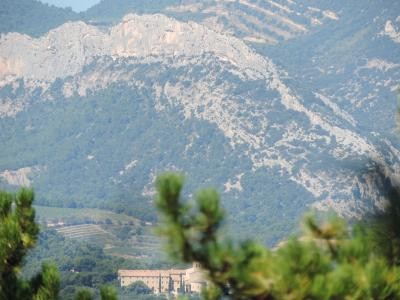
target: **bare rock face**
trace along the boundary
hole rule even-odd
[[[295,18],[297,6],[291,1],[286,5],[278,1],[266,1],[274,8],[262,6],[245,0],[235,3],[274,19],[274,24],[267,23],[268,30],[275,29],[279,37],[248,30],[244,36],[230,34],[226,24],[219,23],[229,1],[216,1],[213,7],[193,3],[183,6],[170,6],[165,11],[170,13],[205,12],[215,16],[216,20],[202,19],[201,23],[180,21],[162,14],[146,15],[129,14],[118,24],[106,30],[80,22],[69,22],[37,39],[17,33],[7,34],[0,39],[0,91],[4,95],[0,100],[0,123],[6,121],[47,102],[86,100],[118,86],[117,95],[111,94],[109,102],[123,97],[124,90],[136,91],[152,105],[152,110],[160,115],[174,114],[177,128],[182,123],[199,121],[216,127],[226,140],[228,149],[219,159],[225,161],[231,152],[240,156],[233,172],[213,180],[234,200],[242,195],[251,198],[256,187],[248,185],[249,179],[271,170],[303,191],[313,200],[307,204],[323,210],[332,208],[343,216],[360,217],[365,211],[385,208],[385,199],[381,189],[385,179],[376,180],[373,168],[378,164],[380,173],[396,182],[398,175],[400,153],[395,143],[375,129],[365,130],[365,119],[373,115],[374,105],[373,99],[394,91],[400,77],[400,64],[384,53],[370,53],[353,65],[340,64],[348,57],[340,55],[337,63],[319,52],[311,53],[308,61],[299,63],[300,72],[275,61],[280,57],[270,49],[271,57],[255,51],[248,44],[262,38],[265,43],[298,39],[287,46],[309,53],[308,43],[320,44],[319,35],[316,41],[310,38],[313,28],[341,21],[342,16],[333,10],[302,6],[301,18]],[[158,161],[151,156],[152,150],[136,158],[127,149],[105,177],[111,184],[122,185],[131,172],[140,172],[142,164],[154,163],[147,175],[151,179],[158,170],[178,165],[177,169],[206,168],[201,162],[197,164],[187,156],[192,150],[207,157],[207,150],[199,150],[200,132],[190,132],[188,142],[182,150],[185,163],[162,158]],[[355,45],[369,39],[386,44],[391,54],[397,42],[398,31],[392,21],[382,20],[367,31],[361,29],[347,41],[336,48],[327,43],[332,54],[342,53],[344,45]],[[87,169],[101,167],[101,154],[84,153],[81,164]],[[77,141],[96,123],[92,120],[79,132],[67,133]],[[12,179],[14,174],[3,170],[2,177],[14,183],[29,182],[22,176],[20,181]],[[378,114],[390,112],[390,106],[385,106]],[[123,105],[136,105],[136,97]],[[255,206],[270,205],[259,200]],[[87,137],[95,143],[99,136]],[[241,27],[240,22],[230,24],[236,28]],[[362,167],[373,171],[360,173]],[[278,51],[284,55],[285,45]],[[126,143],[121,132],[121,139],[121,144]],[[301,36],[310,41],[302,43]],[[102,111],[94,105],[93,111]],[[335,84],[325,85],[330,80]]]
[[[56,78],[64,78],[78,73],[88,61],[88,58],[105,53],[101,43],[102,33],[95,27],[89,26],[82,22],[67,23],[38,39],[34,39],[28,36],[17,33],[6,34],[0,41],[1,48],[0,52],[1,57],[0,61],[7,67],[0,75],[3,81],[9,76],[28,79],[53,82]]]
[[[13,170],[4,170],[6,171],[0,173],[0,177],[2,177],[8,184],[13,185],[19,186],[30,187],[31,183],[30,176],[32,172],[32,168],[30,167],[25,167],[20,169],[12,171]]]
[[[95,57],[102,56],[110,56],[115,58],[126,57],[134,57],[151,58],[155,56],[168,57],[179,56],[194,57],[210,52],[231,63],[245,73],[247,68],[250,76],[261,76],[268,66],[268,62],[248,48],[243,42],[230,36],[219,34],[205,27],[195,23],[182,23],[162,15],[147,15],[143,16],[127,15],[120,24],[112,28],[107,32],[102,32],[94,26],[89,26],[82,22],[68,23],[50,32],[44,37],[37,39],[33,39],[25,35],[14,33],[4,36],[0,41],[0,62],[3,67],[0,80],[5,80],[6,76],[11,76],[52,82],[57,78],[63,78],[77,74]]]
[[[393,22],[390,20],[387,21],[385,25],[385,27],[381,34],[389,36],[395,43],[400,43],[400,16],[396,18],[395,22]]]

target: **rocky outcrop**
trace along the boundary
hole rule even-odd
[[[26,167],[16,170],[6,170],[2,172],[0,172],[0,178],[2,178],[7,184],[11,185],[29,187],[31,184],[30,176],[32,172],[33,171],[31,167]]]
[[[321,209],[333,208],[343,215],[360,216],[362,212],[374,206],[382,209],[383,199],[375,182],[368,176],[360,175],[355,170],[347,170],[332,163],[345,161],[356,162],[361,158],[382,165],[387,176],[397,176],[398,159],[393,154],[391,164],[387,163],[387,153],[383,153],[373,141],[379,137],[360,132],[358,114],[344,108],[337,100],[339,96],[326,90],[304,91],[291,82],[290,74],[274,63],[271,59],[256,52],[242,40],[229,34],[227,28],[215,28],[205,21],[200,24],[193,22],[182,22],[164,15],[138,15],[130,14],[114,27],[105,30],[80,22],[69,22],[38,39],[15,33],[5,35],[0,40],[0,87],[14,90],[23,87],[26,92],[0,101],[0,117],[14,116],[29,103],[28,98],[33,93],[40,93],[42,100],[56,100],[51,88],[57,83],[61,85],[63,98],[84,97],[89,94],[100,91],[116,83],[142,90],[154,97],[156,109],[160,112],[177,107],[184,119],[202,120],[217,126],[227,139],[232,149],[242,149],[245,156],[251,160],[253,172],[264,169],[278,168],[283,176],[305,188],[315,199],[315,206]],[[280,13],[273,13],[270,8],[257,6],[252,2],[245,0],[237,2],[275,20],[275,30],[281,38],[287,39],[304,34],[314,25],[329,21],[335,22],[341,19],[337,13],[312,7],[306,8],[309,25],[294,21],[287,16],[296,13],[292,6],[266,1]],[[382,59],[376,58],[357,68],[360,75],[357,82],[364,80],[363,70],[397,71],[397,63],[382,63]],[[241,191],[246,188],[241,182],[243,173],[239,177],[224,182],[226,191]],[[353,82],[347,82],[340,91],[348,92],[343,98],[356,101],[367,97],[353,97],[356,90]],[[189,7],[168,7],[168,11],[200,10],[205,8],[194,4]],[[396,42],[396,29],[388,22],[384,32]],[[122,176],[135,167],[133,161],[110,178]],[[319,76],[334,76],[334,72],[340,75],[340,70],[321,69]],[[210,10],[220,15],[224,4],[218,3]],[[394,88],[392,83],[382,84],[382,89]],[[85,159],[95,161],[94,156],[90,155]],[[196,79],[189,77],[198,70]],[[324,160],[332,162],[327,169]],[[7,179],[12,180],[12,173],[7,173]],[[354,106],[363,107],[363,103],[357,102]],[[251,34],[250,38],[259,38]],[[269,30],[273,29],[268,22]]]

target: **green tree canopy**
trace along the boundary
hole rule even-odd
[[[167,237],[170,255],[185,262],[199,262],[209,278],[209,287],[204,293],[205,299],[355,299],[400,299],[400,270],[398,263],[399,253],[396,249],[400,237],[399,232],[400,209],[394,204],[398,202],[398,195],[392,196],[393,204],[387,211],[391,218],[376,218],[362,225],[349,226],[338,217],[332,217],[327,220],[320,220],[314,216],[306,216],[304,223],[304,234],[300,237],[293,237],[282,243],[275,249],[271,250],[251,240],[238,243],[220,237],[220,229],[224,216],[217,192],[209,189],[198,192],[193,203],[181,200],[181,193],[183,182],[182,176],[170,173],[160,176],[157,181],[158,196],[156,204],[161,213],[162,223],[159,231]],[[383,228],[390,230],[391,234],[386,237]],[[380,246],[376,236],[380,236],[384,242]]]
[[[39,229],[35,221],[35,213],[32,205],[34,198],[34,194],[32,190],[23,188],[16,195],[6,192],[0,191],[0,277],[0,299],[47,299],[49,300],[57,298],[60,282],[59,274],[55,266],[50,264],[44,264],[40,273],[29,280],[23,279],[20,275],[26,253],[36,244]]]
[[[22,188],[17,194],[8,193],[0,190],[0,300],[8,300],[12,299],[21,300],[47,300],[58,299],[60,284],[60,275],[55,265],[47,263],[43,264],[42,270],[30,279],[26,279],[21,276],[21,270],[24,264],[24,260],[28,250],[33,248],[36,244],[39,232],[39,228],[35,220],[35,212],[33,206],[34,194],[31,189]],[[102,300],[116,300],[117,296],[116,289],[110,286],[102,286],[100,289],[100,295]],[[75,299],[93,299],[92,295],[89,290],[80,290],[76,295]],[[96,263],[88,259],[83,262],[90,266]]]
[[[75,300],[92,300],[93,298],[93,296],[90,290],[86,289],[82,289],[78,291],[75,296]]]
[[[100,288],[100,292],[101,298],[103,300],[117,300],[117,293],[115,288],[111,286],[103,286]]]
[[[126,287],[126,290],[135,294],[142,295],[147,294],[151,294],[152,292],[152,290],[142,281],[137,281],[133,283]]]

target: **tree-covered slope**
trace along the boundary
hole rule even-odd
[[[127,15],[119,23],[116,16],[123,13],[125,4],[117,7],[118,13],[108,15],[116,24],[107,29],[79,22],[67,23],[34,40],[18,33],[10,33],[0,40],[0,139],[4,146],[0,149],[0,180],[2,185],[34,184],[41,204],[68,206],[99,206],[134,211],[138,217],[154,220],[153,197],[153,180],[161,170],[179,170],[188,175],[187,194],[193,193],[193,187],[214,184],[224,195],[229,218],[237,233],[244,235],[257,229],[257,235],[265,241],[273,244],[296,226],[298,216],[311,206],[319,209],[333,209],[344,216],[360,218],[365,212],[382,208],[386,200],[381,189],[386,184],[375,172],[378,165],[389,177],[398,178],[399,140],[394,134],[395,91],[400,77],[400,66],[397,60],[399,20],[396,16],[399,3],[376,1],[353,17],[360,7],[355,0],[342,4],[311,1],[301,4],[287,1],[210,1],[197,6],[191,1],[137,7],[143,12],[161,12],[163,14]],[[257,40],[248,37],[273,36],[275,42]],[[242,13],[253,18],[238,18]],[[99,6],[112,4],[104,1]]]
[[[90,8],[82,14],[86,19],[93,20],[106,21],[110,22],[115,23],[122,19],[122,17],[129,13],[155,13],[159,12],[164,9],[168,6],[180,2],[176,0],[149,0],[145,1],[137,0],[102,0],[97,4]]]
[[[2,0],[0,3],[0,33],[17,32],[24,33],[36,37],[42,35],[50,30],[63,24],[68,21],[78,19],[78,15],[70,9],[64,9],[53,6],[50,6],[37,0]]]

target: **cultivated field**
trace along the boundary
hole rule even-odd
[[[82,208],[61,208],[53,207],[35,206],[38,221],[42,226],[55,229],[60,234],[69,239],[78,239],[90,242],[101,246],[105,252],[111,255],[121,257],[128,259],[137,259],[154,261],[165,258],[162,249],[162,244],[160,238],[154,234],[154,226],[127,215],[114,213],[106,210]]]

